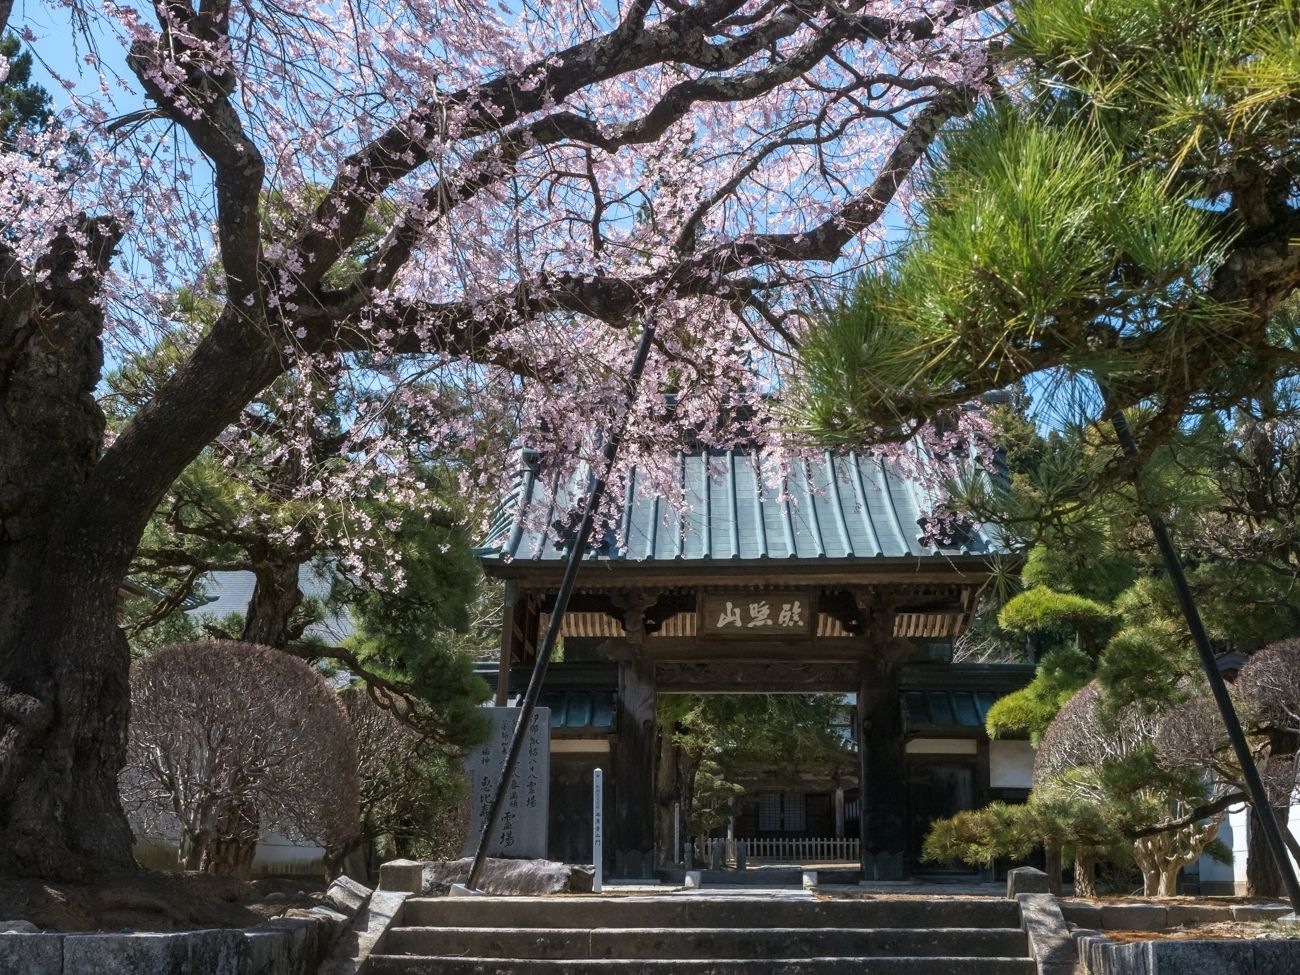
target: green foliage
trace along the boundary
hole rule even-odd
[[[1023,860],[1047,841],[1056,844],[1066,855],[1085,854],[1124,858],[1125,843],[1103,811],[1094,804],[1044,792],[1021,804],[992,803],[980,809],[960,812],[952,818],[934,821],[923,843],[922,861],[939,863],[956,861],[972,866],[990,866],[996,859]]]
[[[1196,670],[1197,660],[1187,637],[1185,625],[1173,618],[1129,627],[1117,634],[1106,647],[1098,664],[1097,677],[1107,692],[1107,701],[1118,708],[1135,704],[1151,710],[1162,710],[1184,699],[1190,692],[1186,678]]]
[[[943,863],[959,862],[974,866],[989,866],[998,858],[1024,859],[1042,842],[1042,833],[1033,807],[1027,804],[1008,804],[998,801],[979,809],[962,811],[950,818],[934,821],[923,843],[921,859],[926,862]]]
[[[490,687],[474,673],[475,654],[467,652],[458,635],[470,626],[468,607],[478,597],[481,574],[462,524],[438,525],[416,512],[406,512],[395,535],[403,555],[406,578],[404,587],[396,592],[362,587],[341,580],[333,597],[348,607],[356,630],[346,644],[368,671],[403,687],[421,703],[422,724],[436,728],[439,738],[453,745],[472,745],[482,740],[487,730],[486,718],[479,705],[489,697]]]
[[[22,134],[34,134],[43,130],[49,122],[52,106],[50,95],[43,87],[30,81],[33,62],[31,52],[20,52],[22,46],[15,36],[0,37],[0,58],[7,59],[9,66],[8,76],[0,84],[0,146],[11,148]]]
[[[1092,678],[1093,660],[1079,649],[1066,647],[1052,651],[1041,659],[1033,679],[1029,685],[998,700],[989,710],[985,726],[990,737],[995,738],[1027,733],[1035,746],[1062,706]]]
[[[1116,614],[1109,608],[1094,600],[1069,593],[1057,592],[1045,586],[1035,586],[1024,591],[1007,602],[999,613],[999,625],[1005,630],[1022,636],[1044,637],[1057,643],[1064,638],[1076,637],[1081,647],[1087,651],[1094,652],[1113,628]]]
[[[656,705],[660,730],[667,730],[689,782],[682,783],[688,821],[697,833],[719,826],[735,811],[735,803],[745,792],[743,781],[758,774],[765,780],[796,779],[800,770],[817,769],[830,776],[857,769],[858,758],[849,748],[846,734],[850,708],[839,695],[818,694],[684,695],[659,695]]]
[[[1041,586],[1077,594],[1100,603],[1109,603],[1135,581],[1137,568],[1131,554],[1115,550],[1108,531],[1094,520],[1079,518],[1052,540],[1055,544],[1040,543],[1030,550],[1021,574],[1022,582],[1028,587]]]
[[[1093,382],[1103,383],[1116,403],[1134,408],[1140,438],[1155,442],[1175,434],[1185,413],[1209,413],[1297,371],[1286,336],[1268,322],[1297,279],[1293,253],[1280,273],[1264,238],[1294,236],[1294,173],[1300,158],[1300,117],[1293,111],[1300,19],[1294,0],[1022,0],[1009,5],[1003,84],[969,119],[944,133],[941,158],[922,188],[919,217],[909,240],[881,270],[826,307],[804,341],[802,371],[792,384],[797,415],[825,441],[858,443],[896,434],[988,391],[1041,375],[1063,417],[1090,425],[1106,414]],[[1105,490],[1107,477],[1079,481],[1080,494]]]
[[[844,770],[856,767],[856,757],[849,751],[843,730],[848,707],[838,695],[816,694],[740,694],[732,695],[660,695],[659,702],[660,721],[675,724],[674,743],[689,755],[712,758],[733,779],[746,770],[757,768],[772,772],[791,772],[814,765]]]
[[[692,802],[687,819],[691,833],[695,835],[704,835],[725,825],[731,816],[736,813],[738,800],[744,795],[744,788],[727,777],[720,763],[711,759],[702,760],[696,770]]]

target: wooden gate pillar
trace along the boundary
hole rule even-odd
[[[906,841],[906,776],[901,707],[896,663],[886,661],[864,661],[861,666],[861,678],[857,701],[861,784],[860,815],[861,861],[863,876],[865,880],[896,880],[904,878]]]
[[[652,877],[655,865],[654,837],[655,815],[654,787],[656,740],[656,693],[653,664],[645,660],[633,646],[619,647],[613,655],[618,663],[617,735],[614,754],[613,876],[624,879],[644,879]]]

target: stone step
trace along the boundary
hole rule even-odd
[[[371,955],[367,971],[372,975],[1036,975],[1035,963],[1028,958],[914,957],[810,957],[801,959],[629,960],[624,959],[572,960],[498,959],[494,958],[394,955]]]
[[[846,928],[770,928],[737,930],[716,928],[614,928],[596,929],[399,927],[390,932],[384,946],[385,954],[397,954],[549,959],[716,959],[743,956],[758,959],[805,958],[815,956],[952,956],[991,957],[1026,956],[1028,949],[1024,931],[1012,928],[868,929]]]
[[[660,928],[1018,928],[1021,920],[1016,902],[992,897],[853,899],[819,900],[684,895],[679,897],[515,897],[413,898],[406,901],[401,922],[403,926],[445,927],[580,928],[584,929],[645,927]]]

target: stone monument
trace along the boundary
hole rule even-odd
[[[488,847],[488,855],[498,857],[546,858],[548,852],[549,792],[550,775],[549,746],[550,712],[549,708],[536,708],[533,714],[496,831]],[[470,827],[463,856],[472,856],[495,795],[519,714],[520,708],[492,707],[486,709],[491,721],[491,730],[486,743],[468,752],[466,757],[470,802]]]

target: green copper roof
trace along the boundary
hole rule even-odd
[[[688,506],[681,512],[645,486],[634,469],[618,529],[610,528],[593,548],[590,558],[613,561],[801,559],[859,560],[991,554],[1002,550],[996,539],[979,530],[936,547],[924,540],[921,518],[929,506],[924,488],[881,459],[860,453],[824,453],[809,459],[792,459],[786,477],[775,491],[757,456],[736,450],[681,454],[678,458],[679,482]],[[525,454],[513,491],[504,501],[478,554],[488,560],[558,560],[564,555],[555,526],[579,503],[587,484],[563,483],[527,462]]]

